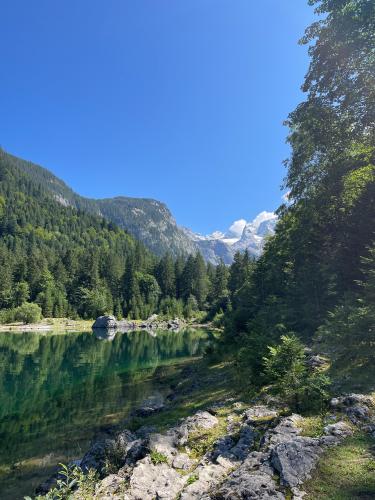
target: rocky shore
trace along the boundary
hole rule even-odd
[[[321,435],[314,437],[303,435],[303,417],[295,414],[285,416],[281,409],[265,404],[248,405],[233,399],[218,402],[180,421],[163,432],[158,432],[155,428],[143,426],[134,431],[127,429],[105,435],[95,440],[79,464],[83,471],[96,470],[100,478],[96,484],[92,498],[114,500],[144,500],[148,499],[179,500],[283,499],[290,498],[298,500],[304,497],[303,484],[310,476],[324,451],[335,446],[359,429],[370,433],[375,437],[374,401],[371,397],[358,394],[351,394],[333,399]],[[163,403],[158,396],[142,405],[147,409],[146,414],[163,411]],[[73,494],[73,498],[84,499],[83,492],[78,488]],[[45,492],[50,487],[50,483],[45,485]]]
[[[144,321],[135,321],[123,319],[124,320],[117,320],[114,316],[108,315],[97,317],[92,327],[95,330],[114,330],[122,332],[126,332],[136,330],[149,330],[151,331],[160,329],[163,330],[172,330],[177,331],[181,328],[187,325],[187,324],[184,320],[177,318],[169,320],[159,320],[157,315],[154,315]]]

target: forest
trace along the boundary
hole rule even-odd
[[[3,271],[0,287],[0,317],[2,322],[18,321],[33,322],[43,317],[78,317],[92,319],[104,313],[115,314],[118,318],[145,319],[156,312],[166,317],[208,317],[220,323],[223,310],[228,307],[229,296],[245,275],[241,270],[250,268],[251,260],[248,255],[237,255],[231,270],[222,264],[216,267],[206,264],[200,254],[174,258],[167,254],[160,258],[152,254],[141,244],[123,230],[100,217],[61,204],[45,189],[44,185],[22,171],[11,156],[1,150],[0,155],[0,265]]]
[[[244,285],[238,288],[231,303],[232,311],[227,315],[224,346],[231,346],[236,353],[242,377],[256,386],[275,381],[278,391],[309,394],[309,389],[319,393],[329,381],[321,379],[307,381],[303,365],[303,344],[312,345],[319,351],[331,355],[331,373],[342,380],[349,379],[370,388],[375,360],[375,204],[375,59],[374,55],[375,29],[375,2],[369,1],[309,0],[321,18],[307,29],[300,43],[309,47],[310,64],[302,89],[307,96],[289,116],[286,123],[289,129],[288,142],[291,148],[291,157],[285,162],[287,171],[283,187],[288,191],[288,201],[278,209],[279,220],[275,236],[268,241],[264,253],[254,266]]]

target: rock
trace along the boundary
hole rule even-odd
[[[177,469],[180,469],[186,471],[190,469],[196,464],[195,460],[189,458],[189,456],[185,453],[178,453],[173,459],[172,466]]]
[[[188,417],[177,427],[174,430],[177,436],[179,445],[184,445],[187,441],[190,433],[200,428],[205,429],[210,429],[218,424],[218,419],[206,411],[198,411],[195,415]]]
[[[324,433],[327,435],[337,436],[341,437],[345,437],[349,436],[353,434],[353,430],[351,428],[347,423],[343,421],[339,421],[339,422],[332,424],[330,424],[324,427]]]
[[[172,431],[167,432],[169,433],[163,434],[157,433],[149,435],[149,449],[153,451],[157,452],[163,455],[168,458],[170,464],[172,462],[173,458],[177,453],[177,448],[176,450],[177,443],[176,434]]]
[[[138,439],[134,434],[127,430],[126,429],[113,438],[107,436],[93,442],[90,448],[81,461],[81,468],[84,470],[95,469],[101,472],[108,461],[114,464],[119,468],[128,461],[134,461],[145,455],[146,449],[142,440]]]
[[[306,361],[306,365],[313,369],[320,367],[326,364],[327,363],[325,359],[318,355],[310,355]]]
[[[212,487],[223,479],[232,465],[231,463],[217,464],[210,463],[199,465],[195,470],[193,474],[197,476],[197,480],[185,487],[181,494],[180,499],[185,500],[201,499]]]
[[[261,443],[262,448],[266,449],[271,448],[280,443],[290,441],[300,434],[301,430],[298,426],[298,424],[302,418],[298,415],[294,414],[290,416],[282,419],[280,423],[273,429],[268,430],[263,437]]]
[[[97,329],[101,328],[106,329],[113,329],[117,328],[117,321],[115,317],[110,315],[104,315],[106,316],[101,316],[97,318],[92,326],[93,329]]]
[[[330,402],[330,404],[331,408],[335,409],[339,407],[340,405],[340,399],[338,398],[332,398]]]
[[[240,431],[240,437],[238,441],[235,446],[230,449],[230,453],[234,455],[237,459],[242,461],[246,458],[254,444],[255,440],[256,434],[252,428],[248,425],[244,425]]]
[[[95,490],[95,494],[96,498],[103,500],[104,499],[111,499],[115,498],[116,493],[120,493],[125,488],[126,484],[125,480],[121,477],[116,474],[110,474],[97,484]],[[77,492],[79,498],[79,489]]]
[[[230,456],[234,458],[234,455],[230,453],[230,450],[234,447],[235,443],[232,437],[230,436],[223,436],[218,439],[214,445],[213,449],[210,453],[209,456],[210,460],[215,461],[220,456]]]
[[[267,454],[256,452],[252,452],[244,462],[234,471],[229,474],[229,475],[217,489],[213,491],[210,497],[216,500],[237,500],[248,499],[267,500],[274,499],[282,500],[286,497],[278,490],[278,486],[273,478],[273,471],[267,467],[263,465],[267,458]]]
[[[310,477],[310,473],[315,466],[318,459],[323,450],[319,438],[297,437],[290,441],[277,444],[271,453],[271,463],[274,468],[280,475],[281,484],[290,487],[295,487],[301,484]]]
[[[164,403],[164,399],[163,395],[159,393],[155,393],[142,402],[141,406],[134,411],[133,414],[140,417],[144,417],[160,411],[164,408],[165,404]]]
[[[355,405],[357,406],[350,407],[346,409],[346,413],[351,421],[355,424],[357,424],[361,422],[362,421],[366,421],[369,419],[370,411],[368,407],[360,405]]]
[[[266,406],[262,405],[257,405],[259,406],[254,406],[244,412],[244,416],[243,417],[246,422],[251,424],[255,424],[263,420],[271,420],[277,417],[278,414],[276,410],[271,409]]]
[[[181,476],[175,469],[171,468],[166,464],[153,465],[149,457],[138,462],[130,479],[130,488],[127,492],[125,498],[132,500],[143,500],[156,498],[162,500],[174,500],[186,482],[188,476]]]
[[[349,406],[360,405],[370,407],[368,408],[374,407],[374,401],[372,397],[366,395],[360,394],[350,394],[342,398],[342,402],[344,405]]]

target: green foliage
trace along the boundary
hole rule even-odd
[[[163,454],[154,450],[153,449],[150,453],[150,458],[153,464],[156,465],[164,463],[168,463],[168,458]]]
[[[35,323],[41,320],[42,314],[41,308],[37,304],[29,303],[25,303],[15,309],[14,316],[16,321],[20,321],[27,324],[31,323]]]
[[[195,473],[193,474],[191,474],[188,478],[186,482],[187,486],[188,485],[195,483],[199,478],[199,475]]]
[[[280,344],[274,347],[269,347],[269,354],[263,360],[263,364],[265,377],[265,381],[272,384],[272,388],[275,393],[281,396],[286,403],[293,409],[301,412],[322,410],[328,399],[328,394],[327,389],[329,385],[329,379],[323,374],[317,371],[310,370],[306,367],[304,348],[303,344],[294,336],[288,336],[282,335]]]
[[[309,45],[310,65],[303,87],[307,97],[287,118],[291,156],[286,163],[287,171],[284,186],[289,192],[289,202],[278,209],[279,218],[275,236],[267,241],[263,254],[255,264],[246,266],[241,255],[236,256],[228,281],[231,303],[229,318],[225,322],[225,342],[238,352],[237,361],[243,382],[260,385],[259,375],[264,355],[271,361],[278,351],[267,354],[267,345],[278,344],[282,335],[292,330],[306,343],[311,343],[318,329],[317,339],[333,354],[333,374],[354,374],[353,368],[364,377],[374,363],[374,324],[373,307],[374,301],[373,276],[361,265],[365,258],[373,274],[374,260],[371,252],[375,231],[375,137],[373,130],[375,111],[374,50],[375,4],[366,0],[310,0],[322,17],[306,30],[302,43]],[[303,368],[297,359],[292,365],[293,372],[279,379],[280,390],[286,390],[289,382],[302,378]],[[325,383],[320,373],[304,380],[306,394],[319,394]]]
[[[15,322],[21,322],[26,324],[35,323],[41,320],[42,316],[42,311],[39,305],[34,303],[28,303],[26,302],[21,305],[13,309],[7,309],[0,312],[0,323],[5,324]]]
[[[365,390],[371,388],[373,383],[373,372],[372,368],[375,364],[375,246],[369,250],[369,257],[362,259],[364,280],[358,283],[359,287],[356,293],[347,294],[341,302],[329,313],[325,322],[318,330],[316,336],[316,341],[323,344],[324,348],[329,352],[332,360],[331,370],[338,379],[352,380],[354,387],[359,385]]]
[[[71,467],[64,464],[60,464],[61,468],[59,472],[59,478],[57,481],[56,487],[52,488],[46,495],[41,496],[37,496],[35,500],[68,500],[73,498],[73,493],[77,490],[79,490],[79,498],[82,500],[90,500],[93,496],[95,492],[95,486],[99,478],[97,472],[91,469],[85,474],[80,467],[76,466]],[[25,500],[31,500],[31,497],[25,497]]]

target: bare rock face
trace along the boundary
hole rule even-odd
[[[92,327],[94,329],[116,329],[117,327],[117,321],[115,317],[110,315],[105,315],[97,318],[94,323]]]

